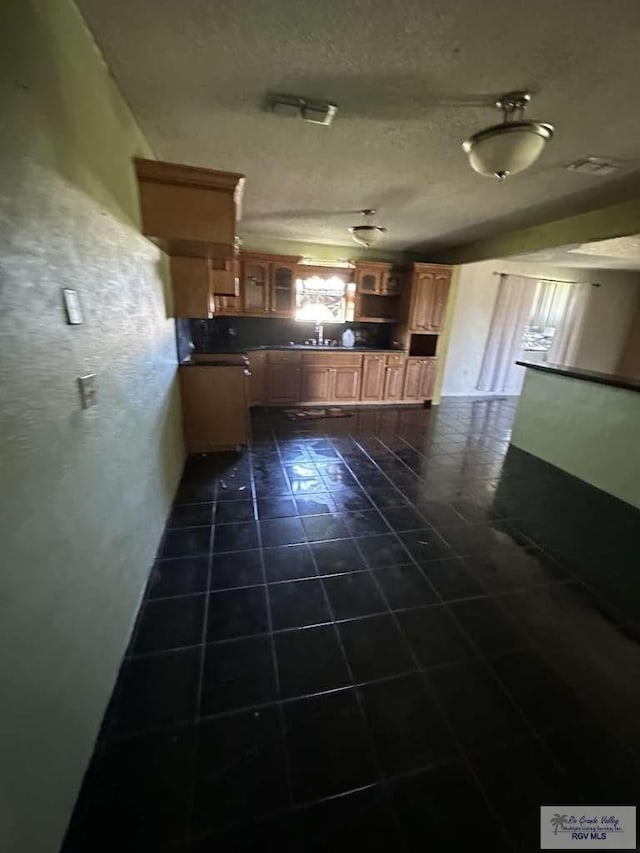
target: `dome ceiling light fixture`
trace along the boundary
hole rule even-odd
[[[494,103],[503,113],[503,123],[489,127],[469,137],[463,144],[463,149],[468,156],[471,167],[481,175],[498,178],[502,182],[506,177],[528,169],[538,158],[544,149],[546,142],[552,138],[554,131],[553,125],[542,122],[524,120],[524,113],[531,99],[531,94],[524,91],[514,91],[503,95]]]
[[[366,224],[350,227],[348,230],[354,241],[358,244],[368,248],[376,244],[382,236],[387,230],[386,228],[372,224],[371,221],[376,214],[376,209],[364,209],[361,212],[365,219]]]

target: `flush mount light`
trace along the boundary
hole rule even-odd
[[[348,230],[355,242],[368,248],[377,243],[382,236],[387,230],[386,228],[372,224],[371,219],[376,215],[376,210],[372,209],[367,209],[360,211],[365,219],[366,224],[350,227]]]
[[[489,127],[473,135],[463,143],[463,148],[469,158],[470,165],[479,174],[504,180],[508,176],[523,171],[532,165],[541,154],[547,141],[553,136],[554,126],[548,123],[523,120],[524,113],[531,98],[530,92],[516,91],[501,96],[494,105],[503,111],[503,123]]]
[[[271,94],[268,98],[269,108],[277,115],[284,117],[290,117],[301,118],[307,122],[327,126],[331,124],[336,115],[338,107],[335,103],[305,98],[300,96],[283,94]]]

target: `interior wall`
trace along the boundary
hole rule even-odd
[[[459,268],[458,292],[444,373],[442,396],[472,396],[478,394],[476,386],[488,336],[500,279],[498,273],[509,273],[580,282],[588,281],[601,285],[592,288],[586,312],[576,359],[577,367],[604,372],[616,372],[626,343],[632,320],[640,298],[640,272],[634,271],[572,269],[542,264],[521,263],[496,260],[467,264]]]
[[[500,280],[499,276],[493,274],[495,267],[494,262],[481,262],[473,264],[465,265],[459,268],[456,300],[453,313],[442,386],[442,396],[473,396],[479,394],[476,387],[488,336]]]
[[[601,286],[592,288],[578,348],[576,356],[576,363],[580,368],[611,373],[616,372],[629,332],[640,294],[640,272],[627,272],[607,270],[593,271],[592,280]]]
[[[56,853],[59,849],[115,678],[182,466],[183,458],[173,322],[168,316],[165,269],[160,251],[140,235],[132,156],[152,156],[75,7],[67,0],[8,0],[1,12],[0,88],[4,132],[0,136],[0,400],[0,541],[2,569],[0,576],[0,729],[4,746],[0,770],[0,849],[17,853]],[[85,324],[67,326],[60,293],[64,286],[78,291]],[[77,376],[97,373],[98,406],[80,409]]]
[[[529,369],[518,405],[511,441],[515,446],[636,507],[640,507],[640,456],[637,451],[637,436],[640,417],[640,395],[634,391]]]
[[[623,375],[636,378],[640,378],[640,297],[638,301],[638,306],[632,321],[622,354],[617,366],[617,371]]]

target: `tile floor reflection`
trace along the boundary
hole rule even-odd
[[[637,804],[639,791],[640,513],[509,446],[513,400],[445,400],[438,409],[367,409],[348,418],[293,424],[278,410],[254,415],[252,448],[243,453],[192,457],[188,462],[133,635],[66,841],[65,853],[92,851],[411,851],[463,849],[538,850],[539,804]]]

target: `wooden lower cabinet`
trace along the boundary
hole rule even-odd
[[[267,358],[266,375],[266,403],[270,405],[292,405],[298,403],[301,398],[301,366],[285,361],[270,364]]]
[[[404,353],[362,355],[358,353],[293,351],[284,349],[254,352],[250,354],[252,372],[251,391],[251,404],[280,406],[367,403],[386,402],[395,403],[423,401],[432,398],[436,363],[436,358],[407,358]]]
[[[380,401],[383,397],[385,381],[386,356],[379,354],[373,355],[365,355],[363,361],[361,400],[373,402]]]
[[[302,376],[301,401],[312,403],[321,403],[328,402],[332,397],[331,391],[333,374],[331,368],[320,366],[305,365],[303,369]]]
[[[340,403],[357,402],[360,398],[360,385],[362,373],[361,367],[346,366],[333,368],[332,395],[332,399]]]
[[[404,365],[400,366],[394,365],[387,365],[385,369],[384,392],[383,397],[385,401],[401,401],[403,397],[404,376],[405,370]]]
[[[250,384],[250,406],[263,405],[266,400],[266,390],[265,386],[266,378],[266,353],[263,351],[254,351],[249,354],[250,369],[251,373]]]
[[[184,433],[186,448],[189,453],[204,452],[234,447],[249,442],[249,377],[247,369],[242,365],[215,366],[204,363],[180,367],[179,372],[182,402]]]
[[[403,392],[403,400],[408,401],[418,401],[432,399],[435,380],[436,358],[423,358],[411,357],[407,359]]]
[[[301,403],[323,403],[336,402],[340,403],[357,402],[360,398],[360,392],[361,370],[360,366],[343,366],[331,367],[316,365],[304,365],[302,371]]]
[[[437,363],[437,358],[430,358],[425,360],[423,371],[421,378],[421,398],[428,399],[432,399],[434,393]]]

